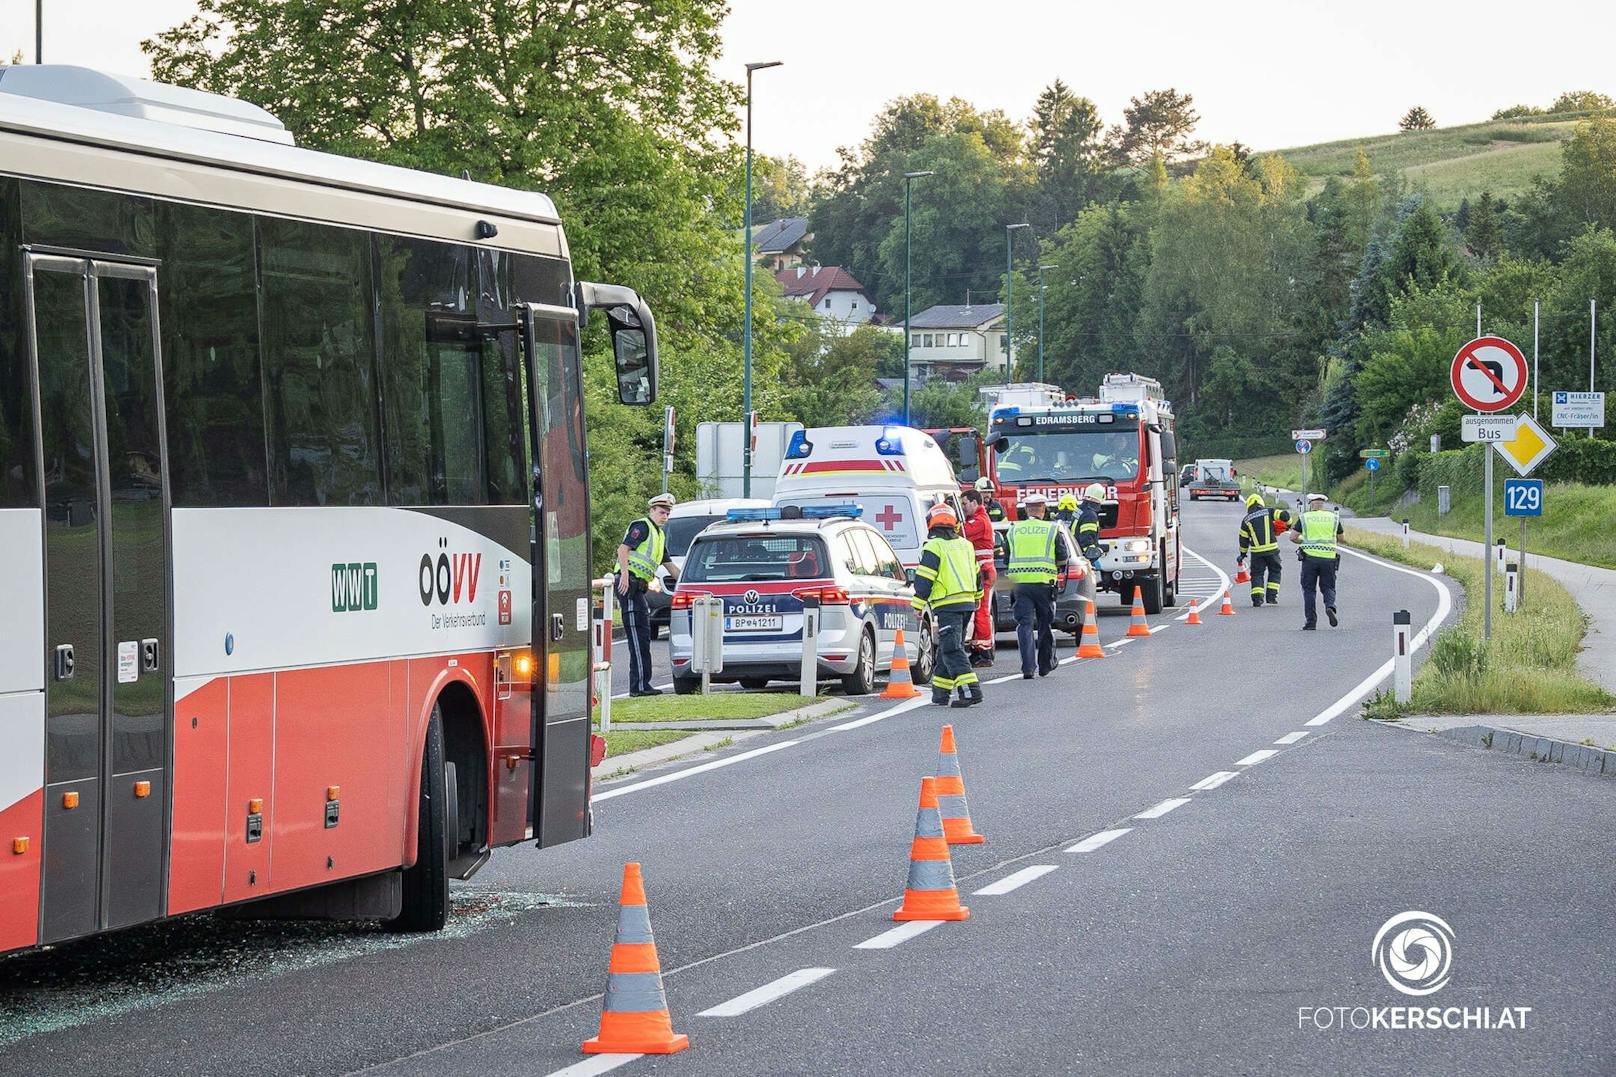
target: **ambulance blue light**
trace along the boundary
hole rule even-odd
[[[808,441],[804,430],[799,429],[793,432],[786,454],[786,459],[802,459],[812,455],[812,444]]]
[[[732,508],[726,512],[726,522],[763,522],[785,520],[808,519],[859,518],[863,511],[859,504],[847,504],[812,506],[785,506],[766,508]]]
[[[882,437],[878,438],[875,443],[875,448],[878,455],[891,456],[903,456],[903,449],[901,441],[892,428],[887,428],[883,433]]]

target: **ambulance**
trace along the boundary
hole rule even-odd
[[[793,433],[778,475],[773,500],[774,506],[809,507],[853,503],[861,507],[863,520],[878,530],[898,554],[906,570],[917,568],[926,534],[926,512],[938,502],[947,502],[959,513],[959,486],[949,459],[933,437],[920,430],[898,426],[841,426],[803,429]]]

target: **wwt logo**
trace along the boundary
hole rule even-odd
[[[378,571],[376,562],[335,563],[331,567],[331,609],[333,613],[369,611],[378,608]]]

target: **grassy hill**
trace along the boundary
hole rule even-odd
[[[1359,147],[1367,152],[1375,173],[1399,172],[1414,189],[1425,190],[1440,210],[1455,210],[1464,198],[1474,199],[1485,190],[1506,198],[1527,189],[1535,176],[1559,171],[1562,144],[1587,113],[1561,113],[1410,132],[1400,132],[1277,150],[1286,160],[1320,186],[1331,175],[1350,177]]]

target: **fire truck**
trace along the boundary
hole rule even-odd
[[[1097,396],[1038,406],[1000,406],[991,412],[986,442],[993,453],[993,470],[1000,501],[1011,511],[1026,493],[1040,492],[1052,502],[1069,493],[1079,496],[1088,484],[1104,484],[1107,493],[1100,512],[1103,557],[1096,567],[1099,588],[1119,593],[1124,604],[1130,603],[1136,587],[1141,592],[1146,611],[1154,615],[1177,603],[1180,557],[1177,454],[1173,412],[1157,380],[1132,373],[1112,373],[1104,377]]]

